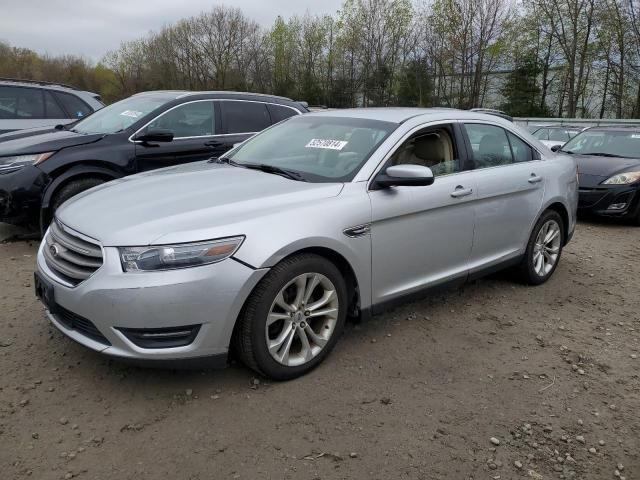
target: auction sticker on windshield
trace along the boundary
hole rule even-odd
[[[119,115],[135,118],[136,118],[140,117],[143,113],[144,112],[135,111],[131,110],[127,110],[123,112]]]
[[[344,141],[327,139],[312,139],[306,146],[306,148],[315,148],[335,150],[342,150],[348,143],[348,141]]]

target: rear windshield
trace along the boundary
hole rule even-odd
[[[636,158],[640,158],[640,131],[628,130],[603,130],[589,129],[577,135],[563,146],[562,150],[568,152],[587,155],[596,155],[601,154],[621,157]]]
[[[143,117],[175,98],[167,96],[157,96],[137,96],[128,98],[101,109],[92,114],[74,125],[72,131],[88,134],[111,134],[124,130]]]

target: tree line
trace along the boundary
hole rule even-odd
[[[263,27],[242,10],[221,5],[193,17],[183,19],[107,53],[96,66],[76,56],[42,57],[30,51],[0,44],[0,76],[17,76],[73,83],[82,88],[98,91],[108,102],[140,91],[157,89],[234,90],[271,93],[330,107],[381,106],[438,106],[462,108],[481,107],[500,108],[515,116],[547,116],[617,118],[640,117],[640,0],[480,0],[363,0],[346,0],[336,14],[278,17],[271,26]]]

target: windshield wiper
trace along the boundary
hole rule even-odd
[[[214,157],[208,160],[208,163],[227,164],[227,165],[236,166],[243,166],[229,158],[224,156],[222,157]]]
[[[590,152],[586,153],[583,153],[583,155],[596,156],[608,157],[621,158],[631,158],[629,157],[625,157],[625,156],[608,153],[602,152]]]
[[[293,171],[270,165],[263,164],[243,163],[244,164],[237,164],[245,168],[259,170],[268,173],[280,175],[293,180],[306,182],[307,181],[300,173]]]
[[[564,153],[571,154],[575,154],[575,152],[574,151],[568,150],[559,149],[558,151]]]

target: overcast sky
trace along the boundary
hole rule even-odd
[[[242,9],[247,15],[263,25],[270,25],[278,15],[288,17],[294,14],[304,15],[307,10],[313,14],[333,13],[340,8],[343,0],[227,0],[223,2],[212,0],[0,0],[0,39],[16,46],[29,48],[43,54],[72,54],[81,55],[95,61],[100,60],[105,53],[118,47],[121,41],[139,38],[151,30],[156,30],[181,18],[192,16],[221,4]]]

